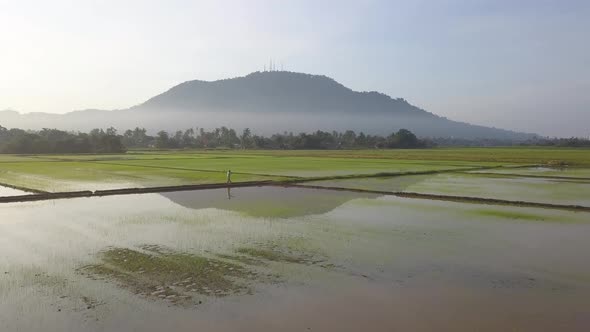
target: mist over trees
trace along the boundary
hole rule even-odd
[[[126,148],[122,143],[121,138],[113,127],[106,130],[101,129],[94,129],[88,133],[75,133],[51,129],[45,129],[38,131],[27,131],[20,129],[8,129],[0,126],[0,153],[27,154],[56,153],[118,153],[125,152]]]
[[[443,137],[439,138],[428,139],[438,146],[443,147],[489,147],[512,146],[528,146],[551,147],[558,147],[581,148],[590,147],[590,139],[574,137],[566,138],[534,137],[528,140],[522,141],[517,141],[506,139],[494,139],[486,138],[472,139],[456,138]]]
[[[191,129],[169,133],[165,131],[159,131],[155,137],[147,135],[145,129],[139,128],[128,130],[123,134],[122,141],[129,148],[148,148],[153,147],[161,149],[206,148],[266,149],[349,149],[372,148],[419,148],[431,146],[429,142],[419,139],[409,130],[404,129],[385,137],[377,135],[366,135],[362,132],[358,134],[351,130],[343,132],[334,131],[328,132],[319,130],[312,133],[303,133],[295,134],[291,132],[278,133],[270,136],[262,136],[254,134],[248,127],[239,134],[233,129],[225,127],[220,127],[210,131],[201,128],[197,130]]]
[[[148,135],[146,129],[137,127],[132,130],[127,130],[121,135],[112,127],[105,130],[101,129],[94,129],[87,133],[79,133],[69,132],[53,129],[45,129],[38,131],[27,131],[20,129],[8,129],[0,126],[0,153],[26,154],[55,153],[121,153],[130,148],[187,149],[213,149],[217,148],[236,149],[344,149],[377,148],[418,148],[430,146],[429,142],[418,139],[410,130],[403,129],[386,137],[375,135],[366,135],[362,132],[358,134],[350,130],[343,132],[332,131],[328,132],[319,130],[312,133],[300,133],[296,135],[291,132],[285,132],[281,134],[275,134],[268,137],[253,134],[248,127],[239,134],[233,129],[224,126],[208,131],[203,128],[197,130],[192,128],[172,133],[160,131],[154,136]]]
[[[311,149],[395,149],[428,148],[438,146],[538,146],[567,147],[590,147],[590,140],[579,138],[536,138],[523,142],[506,140],[480,139],[471,140],[451,138],[438,138],[428,139],[418,138],[411,130],[401,129],[386,136],[366,134],[362,132],[357,133],[351,130],[330,132],[318,130],[310,133],[300,133],[286,132],[265,136],[254,134],[248,127],[239,133],[235,130],[224,126],[210,130],[190,128],[183,131],[179,130],[171,133],[162,130],[153,136],[148,134],[147,129],[137,127],[119,134],[115,128],[94,129],[87,133],[61,131],[56,129],[43,129],[38,131],[24,130],[15,128],[9,129],[0,126],[0,153],[25,154],[64,153],[121,153],[129,149]]]

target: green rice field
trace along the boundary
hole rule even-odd
[[[285,178],[304,178],[364,175],[387,173],[391,175],[454,170],[489,172],[528,172],[520,166],[538,166],[557,161],[570,165],[568,173],[584,175],[585,170],[577,170],[590,163],[590,150],[517,149],[476,149],[466,148],[462,149],[397,150],[319,151],[137,151],[116,155],[42,155],[34,156],[0,155],[0,184],[51,192],[109,189],[189,184],[199,184],[224,182],[227,169],[234,172],[233,182],[275,180]],[[503,167],[499,169],[488,169],[491,167]]]

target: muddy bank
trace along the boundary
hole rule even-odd
[[[374,190],[350,188],[299,184],[300,181],[293,182],[289,181],[278,181],[268,180],[266,181],[256,181],[226,184],[228,183],[153,187],[143,188],[131,188],[107,190],[89,191],[82,191],[55,193],[43,193],[27,195],[0,197],[0,203],[23,202],[47,200],[86,197],[93,197],[169,192],[200,190],[227,188],[272,186],[290,187],[353,192],[370,194],[391,195],[408,198],[425,199],[458,202],[481,204],[503,205],[555,209],[590,212],[590,206],[545,203],[524,201],[519,201],[463,196],[444,195],[412,192],[398,192]],[[372,175],[371,177],[379,177],[387,175]]]
[[[93,192],[93,196],[102,196],[117,195],[132,194],[155,193],[163,192],[184,191],[197,190],[212,189],[227,188],[242,187],[261,186],[272,183],[272,180],[267,180],[263,181],[253,181],[233,183],[227,184],[228,183],[206,184],[172,186],[165,186],[141,188],[114,189],[112,190],[99,190]]]
[[[590,181],[590,177],[576,177],[566,176],[544,175],[523,174],[513,173],[502,173],[482,172],[470,173],[461,171],[460,173],[475,174],[479,175],[505,177],[519,177],[530,178],[553,179],[560,180],[583,181]]]
[[[138,194],[166,192],[212,189],[241,187],[262,186],[274,182],[269,180],[267,181],[257,181],[234,183],[229,184],[225,183],[215,184],[203,184],[191,185],[169,186],[154,187],[140,188],[129,188],[108,190],[86,191],[63,192],[53,193],[41,192],[37,194],[13,196],[4,197],[0,197],[0,203],[22,202],[72,198],[87,197]]]
[[[502,205],[556,209],[590,212],[590,207],[586,206],[576,205],[554,204],[534,202],[505,200],[499,199],[464,196],[441,195],[410,192],[396,192],[364,189],[308,185],[289,184],[285,186],[304,188],[342,191],[346,191],[362,193],[366,193],[386,195],[391,195],[399,197],[420,199],[424,199],[446,201],[481,204]]]
[[[46,200],[61,199],[70,198],[89,197],[93,195],[93,191],[77,191],[75,192],[51,193],[42,192],[42,193],[26,195],[10,196],[0,197],[0,203],[25,202]]]
[[[469,168],[433,170],[409,172],[382,172],[371,174],[361,174],[341,175],[333,176],[311,177],[288,180],[280,181],[284,183],[303,183],[316,181],[337,180],[364,178],[392,177],[399,176],[426,175],[445,173],[465,172],[496,169],[505,167],[503,166],[484,166],[480,167],[473,167]],[[531,167],[531,165],[523,166],[524,167]]]
[[[500,200],[502,199],[483,198],[464,196],[455,196],[441,195],[406,192],[396,192],[398,193],[393,193],[395,196],[409,198],[415,198],[447,201],[471,203],[482,204],[505,205],[529,207],[533,207],[555,209],[559,209],[575,211],[581,211],[590,212],[590,207],[578,205],[567,205],[544,203],[522,201]]]

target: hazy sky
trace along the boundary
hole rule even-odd
[[[409,101],[434,113],[457,120],[549,135],[590,135],[590,1],[497,0],[367,1],[274,0],[210,1],[124,1],[54,0],[50,1],[0,0],[0,109],[12,109],[24,112],[64,112],[88,108],[112,109],[128,107],[141,102],[183,81],[195,79],[211,80],[244,75],[262,68],[270,57],[283,62],[288,70],[327,75],[356,90],[377,90]]]

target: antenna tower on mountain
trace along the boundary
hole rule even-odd
[[[270,57],[268,64],[264,64],[263,67],[263,72],[267,72],[281,71],[285,71],[285,67],[283,62],[279,62],[279,64],[278,64],[271,58]],[[280,64],[280,70],[278,69],[279,67]]]

